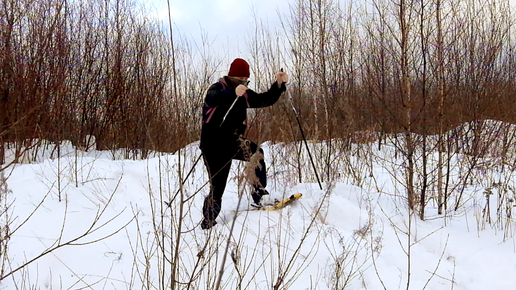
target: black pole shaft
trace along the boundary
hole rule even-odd
[[[314,170],[315,175],[317,179],[320,189],[323,190],[314,162],[309,148],[303,131],[301,126],[299,118],[296,112],[296,118],[301,134],[306,148],[311,162],[312,166]]]
[[[297,110],[296,110],[292,100],[289,96],[289,98],[290,102],[296,118],[298,125],[300,131],[306,148],[316,177],[319,185],[320,189],[323,190],[322,185],[319,178],[316,167],[311,154],[310,150],[308,146],[307,141],[302,128]]]

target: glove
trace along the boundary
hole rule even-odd
[[[244,85],[238,85],[235,90],[236,95],[239,97],[241,97],[245,93],[248,88]]]
[[[281,84],[284,83],[288,82],[288,75],[284,72],[281,72],[277,73],[275,77],[276,77],[276,81],[279,87],[281,88]]]

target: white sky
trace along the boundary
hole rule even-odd
[[[236,57],[245,57],[248,53],[247,43],[255,20],[261,21],[271,29],[277,27],[281,30],[280,16],[284,19],[289,19],[290,5],[295,5],[296,0],[170,0],[175,37],[180,34],[190,40],[192,44],[201,44],[201,35],[207,36],[207,40],[210,44],[210,55],[216,55],[221,57],[229,63]],[[167,0],[139,0],[145,3],[151,9],[150,13],[155,13],[161,19],[168,21],[168,11]],[[507,1],[515,8],[516,0],[497,0],[501,1]]]
[[[212,49],[220,51],[230,59],[237,57],[247,51],[246,46],[246,35],[250,33],[250,29],[255,20],[255,15],[270,27],[279,24],[278,10],[283,15],[289,14],[289,0],[185,0],[170,0],[174,30],[199,42],[201,33],[207,34],[209,42],[213,42]],[[160,19],[168,20],[168,15],[167,0],[151,0],[148,5],[155,6],[154,10]]]

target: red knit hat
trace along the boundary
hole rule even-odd
[[[248,78],[250,76],[249,67],[248,63],[244,60],[240,58],[236,58],[231,64],[228,76],[241,77],[246,77]]]

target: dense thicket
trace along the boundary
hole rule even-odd
[[[273,30],[256,18],[245,56],[252,68],[252,88],[260,92],[268,88],[274,75],[283,67],[290,77],[286,94],[275,106],[249,112],[248,137],[259,143],[270,140],[284,143],[267,147],[268,174],[275,194],[289,192],[298,183],[319,183],[321,191],[309,190],[310,194],[320,195],[320,204],[308,205],[309,214],[301,218],[311,220],[296,249],[281,232],[286,228],[277,229],[278,256],[265,255],[261,266],[268,268],[276,289],[285,288],[301,274],[304,263],[312,261],[299,251],[320,222],[324,226],[329,194],[338,182],[357,185],[365,195],[357,201],[369,210],[369,219],[349,237],[350,245],[335,228],[340,244],[329,245],[323,238],[311,244],[334,249],[332,268],[328,276],[337,289],[353,280],[362,267],[356,257],[361,250],[374,259],[380,253],[383,233],[373,233],[376,202],[365,191],[374,191],[405,202],[411,213],[404,228],[394,228],[399,242],[406,235],[406,247],[400,243],[408,259],[407,290],[410,284],[411,247],[418,243],[413,234],[412,215],[417,213],[422,220],[429,203],[443,215],[472,203],[479,229],[489,223],[507,238],[512,237],[516,168],[516,68],[514,28],[516,17],[507,0],[290,0],[291,12],[281,17],[282,29]],[[10,238],[27,220],[16,226],[6,171],[11,163],[37,160],[41,145],[56,144],[50,156],[60,155],[60,141],[69,140],[78,148],[112,150],[112,157],[146,158],[150,151],[173,152],[199,139],[203,92],[221,76],[232,59],[219,60],[203,35],[204,42],[193,45],[161,22],[152,18],[132,0],[0,0],[0,222],[0,281],[18,271],[29,281],[25,266],[66,245],[80,246],[79,241],[118,218],[122,212],[99,227],[95,227],[124,179],[123,169],[107,203],[103,199],[91,228],[79,238],[63,244],[61,237],[39,256],[20,267],[6,254]],[[243,247],[246,229],[235,240],[232,231],[221,239],[210,235],[203,249],[196,229],[186,229],[199,206],[194,204],[194,195],[207,193],[209,181],[191,180],[199,152],[183,150],[171,159],[160,156],[152,163],[160,180],[141,181],[150,197],[151,232],[137,226],[137,241],[133,248],[135,267],[127,286],[140,279],[150,287],[162,289],[191,288],[205,279],[209,285],[220,285],[229,248],[238,277],[233,281],[243,287],[244,278],[254,271],[244,259],[248,246]],[[94,162],[81,162],[75,149],[75,164],[55,163],[55,175],[42,176],[49,190],[32,212],[38,211],[47,197],[57,195],[59,201],[67,201],[66,187],[99,179],[89,174]],[[243,199],[245,168],[238,163],[238,196]],[[397,206],[382,212],[391,223],[405,212]],[[133,207],[134,221],[139,225],[139,208]],[[197,245],[186,243],[189,233],[195,236]],[[478,190],[483,190],[485,201],[478,200]],[[302,130],[309,142],[291,142],[302,140]],[[253,262],[258,252],[250,250]],[[188,262],[196,263],[190,273]],[[440,261],[429,279],[437,273]],[[385,171],[392,178],[384,181]],[[94,277],[98,285],[104,278]]]
[[[511,11],[507,1],[491,1],[463,0],[397,1],[373,0],[366,4],[341,5],[336,1],[297,1],[286,24],[289,46],[288,58],[292,64],[290,71],[294,79],[289,85],[290,91],[301,111],[306,124],[312,124],[310,135],[318,139],[341,137],[356,131],[366,130],[389,132],[410,132],[432,134],[447,131],[469,121],[491,119],[515,123],[516,116],[511,112],[515,105],[515,64],[513,31],[514,15]],[[273,125],[276,129],[286,127]]]
[[[200,92],[195,90],[204,85],[195,67],[190,62],[188,47],[178,48],[175,53],[183,56],[176,64],[176,81],[181,84],[174,93],[172,79],[173,73],[171,41],[158,22],[150,19],[135,5],[128,1],[48,1],[2,0],[0,14],[0,143],[37,139],[45,139],[54,141],[71,140],[78,145],[85,145],[88,136],[95,136],[98,147],[102,149],[123,148],[149,150],[172,151],[183,146],[196,136],[197,111]],[[204,78],[207,82],[206,72],[210,70],[209,63],[205,63]],[[195,74],[200,78],[189,77]]]
[[[265,89],[272,75],[283,66],[291,76],[288,93],[299,111],[306,135],[311,139],[352,138],[357,131],[388,132],[410,132],[422,134],[441,134],[469,121],[492,119],[516,123],[514,96],[516,74],[512,28],[515,19],[506,1],[455,0],[399,1],[375,0],[362,3],[331,1],[300,0],[291,2],[291,13],[283,18],[284,30],[271,32],[257,22],[256,32],[249,44],[249,58],[255,77],[255,89]],[[176,42],[173,47],[167,31],[130,1],[55,1],[1,0],[0,23],[0,146],[9,142],[37,139],[70,140],[79,145],[89,136],[95,136],[98,149],[124,148],[172,152],[197,139],[203,91],[218,77],[213,75],[218,63],[208,53],[194,57],[187,42]],[[279,105],[256,113],[249,133],[260,140],[300,140],[300,135],[288,98],[283,98]],[[172,63],[172,52],[176,57]]]

